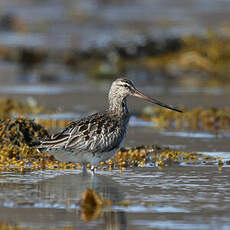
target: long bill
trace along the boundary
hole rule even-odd
[[[179,112],[183,112],[182,111],[173,106],[169,105],[168,105],[157,100],[149,97],[147,96],[146,96],[136,89],[135,88],[135,93],[134,91],[133,96],[135,96],[146,100],[150,102],[166,108],[172,110]]]

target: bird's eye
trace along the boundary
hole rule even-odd
[[[126,84],[122,85],[126,88],[130,89],[130,86]]]

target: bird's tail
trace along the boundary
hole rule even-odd
[[[35,141],[31,143],[30,142],[29,147],[37,148],[36,149],[40,152],[42,152],[46,150],[47,148],[42,145],[44,144],[40,141]]]

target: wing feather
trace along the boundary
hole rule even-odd
[[[98,113],[88,117],[72,123],[67,126],[64,130],[54,135],[48,140],[43,140],[38,148],[47,148],[47,150],[52,149],[57,149],[62,148],[67,150],[74,148],[74,151],[83,152],[93,152],[91,153],[99,152],[103,152],[110,151],[118,146],[123,138],[124,133],[125,135],[126,127],[127,126],[123,126],[119,119],[117,117],[113,117],[106,113]],[[121,129],[125,129],[124,131]]]

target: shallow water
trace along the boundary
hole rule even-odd
[[[191,166],[182,166],[178,167],[167,167],[162,171],[156,168],[149,167],[134,169],[129,169],[122,171],[115,170],[111,172],[107,171],[105,172],[99,171],[94,175],[88,174],[84,174],[78,171],[54,171],[34,172],[23,175],[19,175],[10,173],[2,173],[0,176],[0,220],[5,221],[22,226],[30,226],[43,229],[69,226],[77,229],[81,227],[85,229],[144,229],[194,229],[228,229],[230,222],[230,190],[229,179],[230,167],[224,167],[220,172],[216,166],[205,166],[201,167]],[[106,201],[108,199],[113,201],[112,205],[102,209],[100,215],[96,215],[93,220],[88,223],[84,221],[84,214],[80,209],[79,202],[83,192],[92,187],[92,189],[103,196]],[[117,203],[124,200],[131,200],[130,206],[121,206]]]

